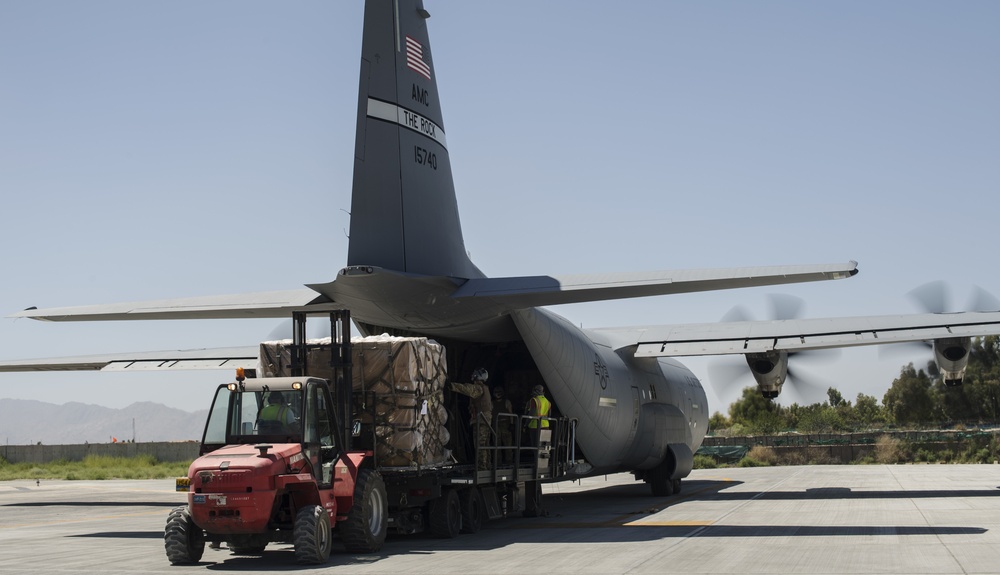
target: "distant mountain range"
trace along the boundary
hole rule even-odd
[[[136,442],[200,440],[208,413],[207,409],[192,413],[151,402],[138,402],[121,409],[115,409],[94,405],[72,402],[61,405],[32,400],[0,399],[0,442],[12,445],[36,444],[40,442],[47,445],[95,443],[108,443],[115,437],[119,441],[129,441],[133,439],[133,424]]]

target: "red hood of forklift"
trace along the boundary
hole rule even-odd
[[[220,472],[228,472],[233,474],[237,471],[255,476],[286,473],[287,468],[296,466],[303,458],[300,444],[292,443],[290,444],[272,444],[262,455],[262,450],[255,445],[229,445],[201,456],[192,463],[189,469],[189,476],[194,483],[202,483],[197,479],[206,472],[216,476]]]

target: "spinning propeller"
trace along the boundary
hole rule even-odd
[[[741,359],[731,356],[723,356],[709,363],[708,370],[711,382],[721,390],[728,390],[741,385],[747,376],[752,376],[760,388],[763,395],[769,398],[777,397],[783,384],[787,382],[794,386],[801,395],[814,395],[817,391],[824,394],[831,385],[807,370],[803,370],[803,364],[819,361],[827,361],[840,355],[840,349],[825,349],[790,352],[782,351],[747,354]],[[770,319],[765,321],[780,321],[802,318],[805,304],[802,299],[785,294],[769,294]],[[744,306],[736,306],[723,316],[722,322],[756,321]]]
[[[1000,300],[982,288],[975,286],[964,309],[955,309],[952,304],[953,300],[950,288],[946,282],[939,280],[922,285],[910,291],[908,295],[922,310],[928,313],[954,313],[960,311],[995,311],[1000,310]]]
[[[880,347],[879,354],[883,357],[887,354],[926,354],[928,349],[932,350],[934,360],[946,385],[952,386],[961,385],[971,350],[971,337],[952,337],[930,341],[906,343]],[[908,294],[917,306],[927,313],[942,314],[957,313],[953,305],[951,290],[945,281],[935,281],[917,287]],[[963,311],[989,311],[1000,310],[1000,300],[976,285]]]

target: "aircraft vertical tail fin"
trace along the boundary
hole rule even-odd
[[[468,258],[464,245],[426,22],[429,15],[423,8],[422,0],[367,0],[365,10],[348,265],[370,265],[416,274],[470,278],[484,276]]]

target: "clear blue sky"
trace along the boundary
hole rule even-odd
[[[475,262],[489,275],[555,274],[858,261],[861,274],[847,281],[564,306],[556,310],[584,327],[717,321],[736,303],[764,315],[766,294],[779,290],[806,299],[808,317],[914,312],[905,292],[930,280],[949,279],[960,302],[974,284],[1000,294],[995,233],[1000,201],[1000,2],[529,2],[488,3],[427,0],[431,41],[466,241]],[[4,248],[0,309],[4,316],[22,309],[291,288],[332,279],[346,260],[363,2],[143,2],[95,1],[0,2],[0,243]],[[0,318],[0,359],[252,344],[266,337],[275,321],[54,324]],[[0,375],[0,397],[95,403],[116,408],[147,399],[190,410],[206,407],[213,387],[231,376],[221,371],[134,375],[70,373]],[[906,359],[867,348],[848,352],[821,373],[850,400],[861,390],[880,399]],[[725,410],[737,390],[714,394],[703,360],[685,361],[706,384],[714,410]]]

